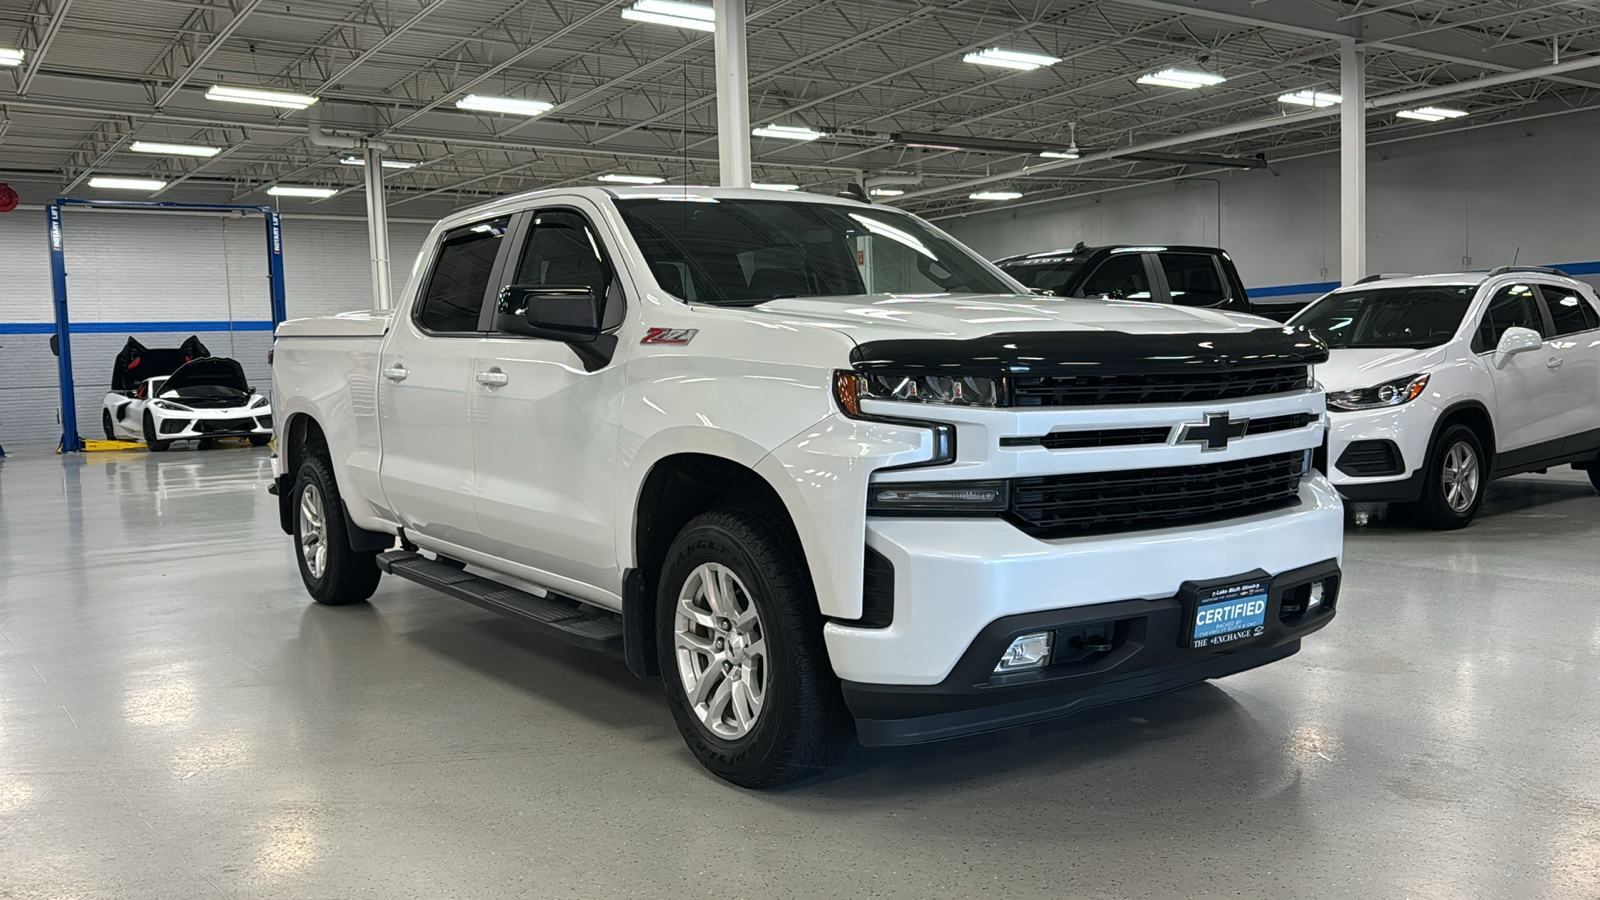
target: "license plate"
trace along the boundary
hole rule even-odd
[[[1262,580],[1204,589],[1197,593],[1190,642],[1192,648],[1212,647],[1260,636],[1264,633],[1269,591],[1269,582]]]

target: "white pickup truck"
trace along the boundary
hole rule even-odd
[[[1328,353],[1309,333],[1241,314],[1147,303],[1039,297],[919,218],[852,200],[745,190],[572,188],[523,194],[449,216],[435,227],[395,310],[284,322],[274,349],[278,448],[274,486],[306,587],[319,604],[362,602],[387,572],[514,617],[565,642],[619,654],[639,677],[658,673],[684,739],[706,768],[740,786],[769,786],[815,771],[855,735],[866,745],[911,744],[1030,722],[1235,673],[1287,657],[1335,615],[1344,520],[1338,496],[1311,460],[1325,438],[1325,404],[1311,371]]]

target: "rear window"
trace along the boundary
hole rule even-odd
[[[1160,252],[1157,256],[1168,284],[1172,302],[1178,305],[1204,307],[1220,306],[1230,298],[1220,268],[1215,258],[1205,254]]]
[[[1600,328],[1600,317],[1578,290],[1557,285],[1539,284],[1539,290],[1544,299],[1554,326],[1554,336],[1573,334]]]
[[[446,235],[415,316],[418,325],[430,332],[473,332],[477,330],[479,317],[501,242],[509,226],[509,219],[502,218],[456,229]]]

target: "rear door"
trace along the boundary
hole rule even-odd
[[[1578,288],[1541,282],[1537,287],[1544,303],[1549,325],[1546,366],[1553,366],[1553,422],[1558,432],[1572,440],[1571,446],[1563,446],[1563,453],[1573,453],[1600,447],[1600,314]]]
[[[622,340],[610,362],[590,371],[567,343],[495,332],[479,344],[473,369],[474,447],[477,516],[490,554],[544,572],[614,592],[621,589],[614,526],[619,410],[624,387],[621,361],[630,341]],[[608,297],[605,323],[614,330],[623,324],[629,289],[611,261],[617,258],[615,239],[598,226],[597,211],[574,202],[532,213],[500,284],[604,288]],[[571,589],[557,581],[550,587]]]
[[[408,532],[467,547],[479,547],[480,541],[473,499],[473,460],[469,405],[474,355],[483,336],[479,329],[480,315],[502,264],[511,217],[502,216],[466,225],[446,233],[433,255],[427,281],[409,313],[395,322],[381,352],[379,380],[379,418],[383,449],[380,476],[385,496]]]
[[[1248,311],[1248,305],[1241,296],[1236,296],[1229,278],[1220,261],[1214,254],[1177,251],[1160,251],[1154,254],[1170,301],[1177,305],[1223,309],[1233,311]]]
[[[1549,337],[1533,287],[1528,284],[1509,284],[1495,290],[1481,315],[1473,345],[1491,376],[1496,398],[1494,417],[1498,453],[1505,453],[1562,437],[1554,421],[1557,405],[1551,397],[1556,375],[1547,362],[1551,354],[1545,350],[1521,353],[1500,361],[1495,349],[1502,335],[1510,327],[1529,328]]]

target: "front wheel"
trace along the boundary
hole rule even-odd
[[[761,517],[743,510],[715,510],[692,519],[669,548],[657,596],[657,648],[664,689],[678,729],[696,758],[715,775],[746,788],[768,787],[802,778],[826,766],[852,737],[852,724],[823,646],[822,621],[803,558],[793,539]]]
[[[249,443],[254,447],[260,447],[265,446],[272,440],[272,435],[252,434],[248,436]]]
[[[307,456],[299,468],[292,494],[296,557],[304,585],[314,600],[321,605],[343,605],[364,601],[374,593],[382,574],[375,562],[377,551],[356,551],[351,547],[344,508],[328,463],[316,456]]]
[[[1430,451],[1425,471],[1422,497],[1416,507],[1421,521],[1427,527],[1444,530],[1464,528],[1472,522],[1480,510],[1488,475],[1482,445],[1475,431],[1464,425],[1456,424],[1448,427],[1441,433]]]
[[[153,417],[150,413],[146,412],[143,418],[143,433],[147,447],[150,452],[165,452],[170,448],[171,441],[156,440],[157,432]]]
[[[116,435],[112,418],[109,410],[103,410],[102,419],[103,432],[107,441],[115,441],[118,439]]]

